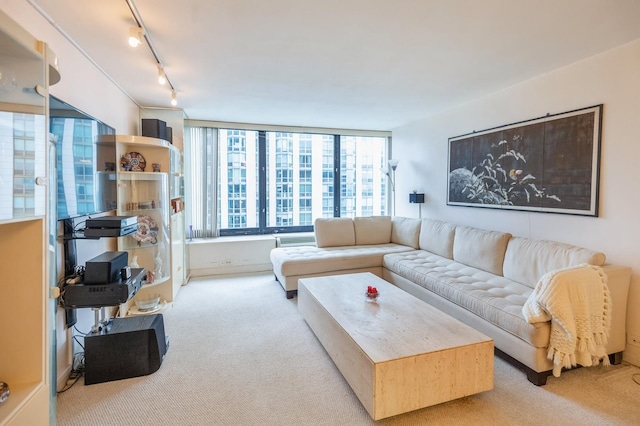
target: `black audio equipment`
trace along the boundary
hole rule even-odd
[[[128,265],[128,252],[106,252],[87,261],[85,265],[85,270],[83,284],[106,284],[120,281],[120,270]]]
[[[101,331],[85,336],[84,342],[85,348],[85,385],[123,379],[151,374],[159,369],[168,348],[168,339],[165,335],[162,313],[121,318],[115,318]]]
[[[93,218],[87,219],[85,224],[87,228],[122,228],[127,227],[133,225],[137,225],[138,221],[137,216],[102,216],[104,217]]]
[[[138,226],[139,225],[135,224],[120,228],[90,228],[88,227],[84,229],[84,236],[89,238],[98,237],[116,237],[125,236],[134,233],[138,230]]]
[[[136,294],[146,279],[146,268],[135,268],[131,270],[131,277],[124,281],[105,284],[94,284],[86,285],[82,283],[65,285],[61,298],[62,305],[66,308],[89,308],[108,306],[116,306],[127,301]]]

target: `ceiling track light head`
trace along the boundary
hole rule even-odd
[[[161,64],[159,63],[157,64],[158,72],[158,80],[159,84],[163,85],[167,83],[166,75]]]
[[[144,34],[144,30],[140,27],[130,27],[128,41],[130,46],[135,47],[136,47],[142,42],[142,38]]]
[[[172,106],[176,106],[177,104],[177,97],[175,89],[173,89],[171,95],[171,104]]]

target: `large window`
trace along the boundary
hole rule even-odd
[[[188,178],[192,188],[187,188],[189,203],[196,214],[188,214],[194,237],[218,235],[255,234],[282,232],[311,231],[317,217],[350,217],[388,214],[387,179],[382,170],[387,158],[387,136],[347,136],[312,133],[298,133],[266,130],[210,129],[191,127],[188,133],[185,160],[193,159]],[[215,177],[210,174],[210,167],[216,168]],[[215,215],[205,212],[214,208]]]

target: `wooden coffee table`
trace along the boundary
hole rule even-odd
[[[300,279],[298,289],[298,308],[304,318],[372,418],[377,420],[493,389],[493,340],[402,290],[370,273],[361,273]],[[368,285],[376,287],[381,295],[375,303],[365,301],[365,293]]]

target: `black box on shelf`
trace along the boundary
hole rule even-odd
[[[137,225],[138,221],[137,216],[104,216],[97,218],[88,218],[86,221],[86,228],[122,228],[133,225]]]
[[[85,267],[84,284],[107,284],[120,281],[120,270],[128,265],[128,252],[121,252],[115,251],[113,252],[106,252],[86,262]]]
[[[173,144],[172,131],[172,127],[167,127],[166,130],[166,140],[172,144]]]
[[[142,119],[142,136],[144,136],[167,140],[167,129],[166,122],[158,119]]]
[[[62,298],[62,304],[66,309],[81,308],[88,308],[108,306],[116,306],[126,302],[138,292],[146,278],[147,272],[145,268],[136,268],[132,269],[132,276],[120,283],[117,282],[105,284],[93,284],[87,285],[79,283],[66,285],[64,291]]]

